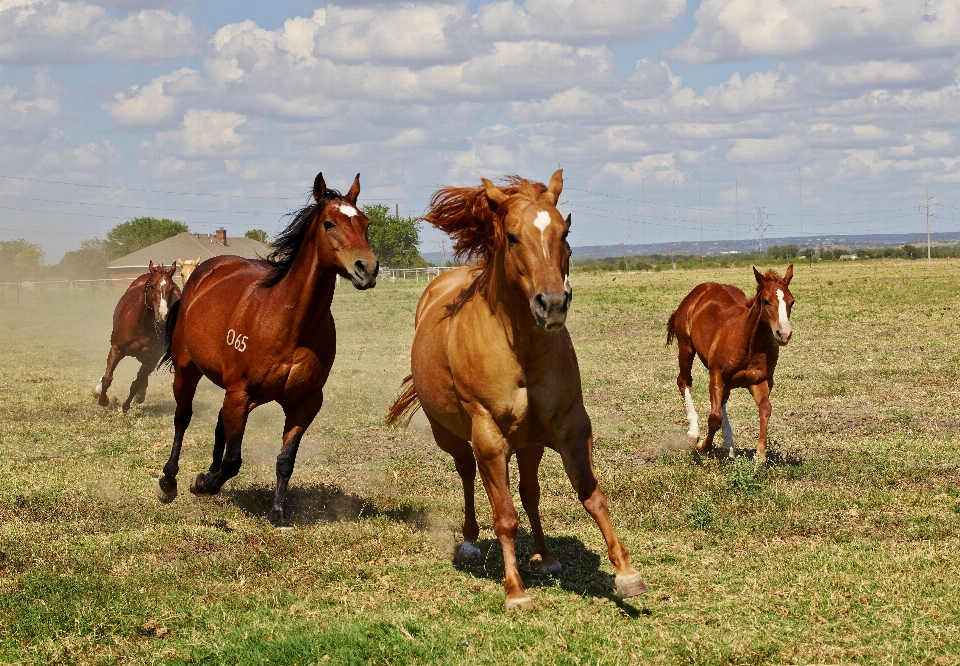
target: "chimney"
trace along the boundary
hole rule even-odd
[[[224,246],[227,246],[226,230],[222,228],[216,230],[216,242]]]

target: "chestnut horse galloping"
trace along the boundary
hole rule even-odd
[[[136,278],[121,297],[114,311],[111,344],[104,373],[93,393],[101,406],[106,407],[110,404],[107,392],[112,383],[114,371],[120,360],[128,356],[135,357],[141,364],[140,370],[131,385],[129,395],[121,407],[123,413],[127,412],[133,399],[139,404],[144,401],[149,377],[164,352],[164,327],[169,309],[180,299],[180,289],[175,285],[173,277],[177,267],[176,261],[169,269],[154,266],[152,260],[149,264],[149,272]]]
[[[285,418],[282,446],[276,463],[277,485],[269,519],[274,526],[286,526],[284,515],[285,497],[301,438],[322,406],[324,386],[334,361],[336,344],[335,324],[330,310],[337,274],[349,279],[358,290],[375,287],[379,265],[367,241],[368,218],[356,206],[360,190],[359,173],[346,196],[326,188],[321,173],[316,176],[313,191],[314,202],[299,211],[274,243],[274,252],[264,261],[224,255],[203,261],[191,276],[178,306],[172,310],[167,328],[168,349],[162,362],[170,361],[174,369],[175,431],[170,457],[159,480],[158,496],[163,503],[176,498],[178,463],[184,433],[191,420],[193,397],[202,375],[226,391],[216,428],[210,471],[197,474],[190,491],[196,494],[216,494],[241,468],[241,444],[249,412],[259,405],[276,400],[284,410]]]
[[[667,346],[676,338],[679,349],[679,371],[677,383],[685,403],[689,422],[688,438],[695,445],[699,439],[698,417],[690,392],[694,355],[698,356],[709,372],[711,408],[706,439],[696,447],[701,452],[711,452],[716,431],[722,427],[730,458],[734,457],[734,439],[725,406],[732,388],[748,388],[759,409],[759,428],[756,459],[760,463],[765,462],[768,422],[771,412],[769,397],[774,384],[773,377],[780,348],[788,343],[792,334],[789,318],[794,299],[789,289],[794,267],[791,263],[782,279],[771,268],[765,275],[753,268],[757,284],[756,296],[748,300],[741,290],[731,285],[708,283],[698,285],[684,298],[679,307],[669,318],[667,328]]]
[[[514,542],[519,518],[512,500],[508,472],[509,457],[517,453],[520,499],[529,518],[542,573],[559,573],[561,566],[547,548],[540,520],[538,470],[546,445],[558,452],[581,503],[599,525],[616,571],[617,592],[624,598],[646,592],[646,585],[631,564],[609,518],[607,501],[600,489],[592,466],[592,425],[584,407],[577,359],[565,322],[572,295],[568,278],[571,249],[566,241],[571,219],[564,220],[556,206],[562,187],[562,171],[555,172],[548,187],[513,175],[502,189],[485,179],[479,188],[443,188],[434,195],[425,220],[454,237],[456,256],[479,259],[475,267],[462,267],[442,274],[427,286],[417,306],[410,375],[387,417],[392,424],[423,408],[438,446],[453,457],[464,488],[463,544],[457,550],[457,559],[476,559],[481,552],[474,544],[479,534],[474,505],[474,485],[477,467],[493,510],[494,530],[503,550],[507,609],[530,601],[517,568]]]

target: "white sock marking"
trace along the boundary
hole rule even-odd
[[[98,397],[99,396],[101,395],[103,390],[102,385],[102,379],[98,384],[95,389],[95,393]]]
[[[353,207],[349,205],[341,203],[339,206],[339,210],[343,213],[349,217],[355,217],[357,214],[357,210]]]
[[[684,399],[686,407],[687,415],[690,425],[687,435],[693,438],[699,438],[698,417],[689,387],[684,390]]]
[[[733,431],[729,420],[725,403],[721,406],[722,418],[722,431],[724,440],[732,455],[734,448]]]

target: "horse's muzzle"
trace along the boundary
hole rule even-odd
[[[566,291],[550,292],[539,292],[531,301],[531,310],[538,326],[549,332],[558,330],[564,326],[571,298],[571,293]]]
[[[792,331],[783,332],[779,330],[775,332],[774,337],[776,341],[779,346],[786,346],[791,338],[792,336]]]
[[[348,274],[349,278],[355,287],[360,290],[364,290],[375,287],[376,283],[376,278],[379,271],[379,263],[376,259],[371,263],[362,259],[357,259]]]

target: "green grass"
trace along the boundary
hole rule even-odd
[[[187,493],[166,507],[155,500],[155,480],[167,456],[173,428],[169,374],[153,375],[145,404],[124,416],[97,408],[91,395],[106,359],[111,313],[120,292],[25,295],[0,305],[0,663],[333,664],[406,663],[571,664],[960,663],[960,410],[957,291],[960,261],[796,266],[794,338],[782,354],[772,401],[770,466],[757,470],[751,461],[757,409],[746,391],[733,393],[729,410],[742,456],[733,462],[694,455],[683,448],[686,415],[676,388],[676,349],[664,347],[666,318],[693,285],[711,279],[752,289],[749,268],[577,275],[570,327],[581,361],[585,396],[596,434],[595,459],[618,532],[652,589],[647,596],[622,602],[614,596],[602,536],[576,501],[556,455],[548,452],[542,468],[543,516],[551,548],[566,567],[559,579],[538,576],[526,562],[534,548],[525,529],[517,539],[525,583],[533,590],[533,608],[505,613],[500,550],[490,528],[490,509],[478,483],[483,565],[459,568],[450,562],[461,519],[460,486],[452,461],[415,427],[403,432],[382,427],[382,417],[408,367],[413,311],[423,284],[385,282],[369,293],[342,288],[334,300],[340,346],[320,416],[303,440],[288,503],[293,532],[275,532],[267,521],[282,421],[280,409],[271,404],[254,411],[245,439],[242,470],[219,497],[198,499]],[[208,464],[221,392],[203,381],[181,461],[181,489]],[[696,367],[693,394],[704,424],[707,409],[706,372]],[[123,361],[111,392],[124,398],[137,363]]]

